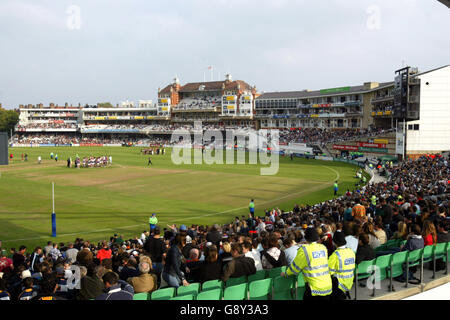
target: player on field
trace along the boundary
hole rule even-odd
[[[150,157],[148,159],[148,165],[153,165]]]

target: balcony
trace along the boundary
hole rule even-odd
[[[385,95],[387,96],[374,97],[371,101],[372,104],[384,102],[391,101],[393,101],[394,97],[393,95]]]

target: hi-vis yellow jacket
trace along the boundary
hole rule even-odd
[[[314,242],[310,244],[306,244],[300,247],[296,257],[286,270],[286,276],[295,275],[302,272],[304,280],[309,284],[312,296],[326,296],[332,293],[332,280],[329,272],[327,248],[323,245]]]
[[[336,277],[338,281],[340,289],[344,292],[350,291],[353,285],[355,265],[355,254],[352,249],[340,247],[335,250],[329,259],[329,266],[330,274]]]

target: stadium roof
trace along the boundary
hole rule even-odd
[[[278,92],[268,92],[263,94],[257,98],[258,100],[265,99],[296,99],[316,97],[331,96],[335,95],[350,94],[368,92],[376,90],[394,85],[393,81],[389,82],[379,83],[377,87],[369,89],[364,86],[364,85],[343,87],[339,88],[326,89],[310,91],[306,90],[300,91]]]
[[[418,73],[419,74],[412,75],[414,76],[418,76],[426,74],[432,72],[445,68],[450,66],[450,65],[446,65],[441,67],[440,67],[426,71]]]

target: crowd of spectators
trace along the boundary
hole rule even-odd
[[[206,96],[202,97],[194,97],[186,98],[182,99],[180,103],[178,104],[177,109],[187,110],[196,109],[210,109],[216,107],[221,107],[222,100],[222,96]]]
[[[448,159],[441,156],[423,157],[413,161],[407,161],[395,166],[388,163],[385,169],[391,173],[386,181],[360,187],[356,183],[354,190],[349,190],[337,198],[314,205],[296,206],[287,212],[279,209],[266,210],[262,216],[242,216],[225,225],[200,226],[172,225],[162,229],[155,227],[152,232],[144,231],[140,236],[126,240],[116,234],[107,241],[95,244],[77,237],[74,243],[49,243],[44,248],[36,247],[30,255],[24,245],[17,250],[11,248],[9,256],[3,249],[0,261],[0,289],[3,299],[17,300],[38,299],[96,299],[100,300],[131,299],[135,293],[150,292],[165,286],[177,287],[191,283],[219,279],[226,281],[231,278],[252,274],[259,270],[289,265],[295,257],[299,248],[305,243],[305,231],[309,228],[315,228],[320,238],[318,242],[326,245],[329,257],[335,249],[332,239],[336,232],[344,232],[347,247],[355,251],[356,264],[390,252],[375,252],[375,249],[390,239],[406,239],[406,244],[394,251],[413,250],[449,240],[448,228],[450,208],[450,173]],[[74,273],[80,272],[79,288],[73,287]],[[418,281],[412,273],[409,281]],[[396,280],[404,282],[406,277],[400,276]],[[444,267],[441,262],[436,269]]]
[[[17,131],[24,131],[27,129],[43,129],[47,130],[52,129],[77,129],[78,127],[79,126],[75,123],[69,123],[65,122],[63,123],[53,123],[48,122],[44,123],[29,123],[25,125],[17,125]]]
[[[292,142],[297,143],[310,143],[319,144],[323,146],[329,143],[348,141],[364,138],[368,138],[393,132],[392,130],[387,130],[379,128],[361,129],[338,129],[334,130],[318,128],[305,128],[297,130],[290,130],[280,131],[280,142],[288,143]]]

